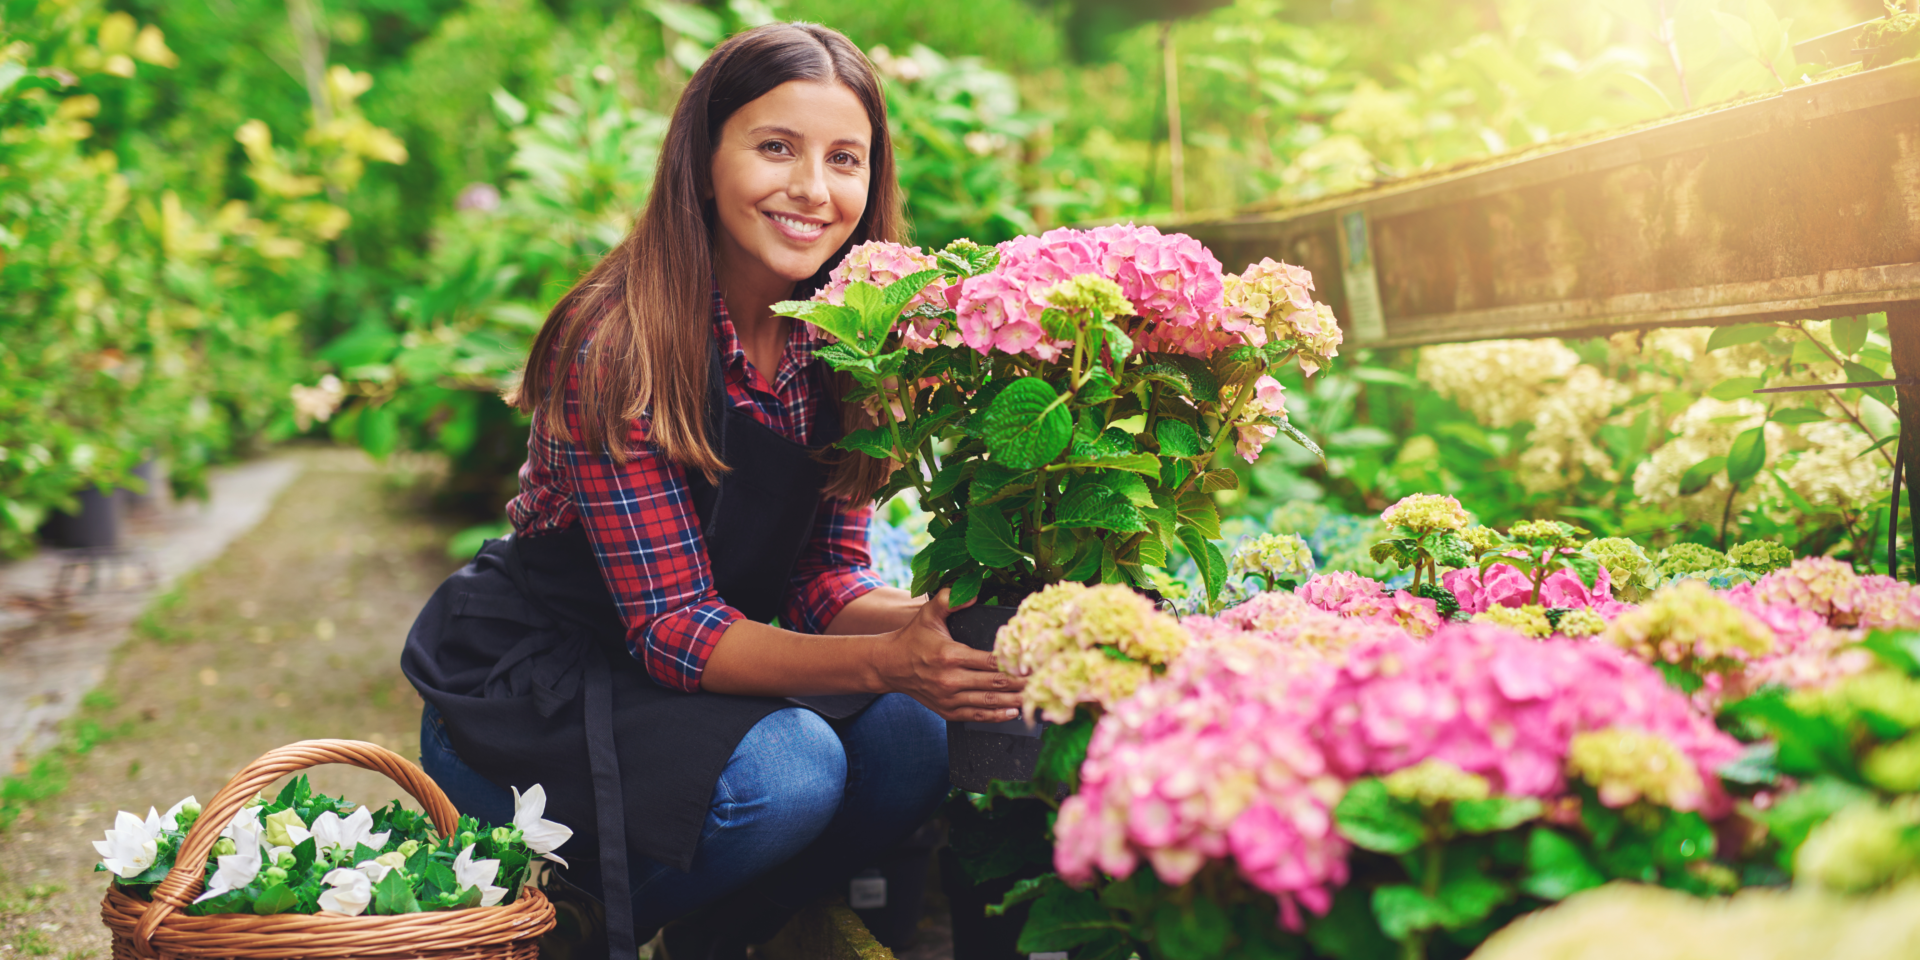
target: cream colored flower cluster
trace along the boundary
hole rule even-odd
[[[1750,398],[1726,402],[1702,397],[1677,416],[1671,427],[1676,436],[1658,448],[1636,468],[1633,479],[1634,493],[1643,501],[1681,511],[1689,520],[1719,524],[1731,485],[1724,471],[1716,473],[1704,489],[1682,497],[1679,484],[1686,471],[1707,458],[1727,456],[1736,437],[1747,430],[1765,424],[1765,436],[1771,457],[1785,439],[1785,428],[1777,423],[1768,423],[1766,406]],[[1748,484],[1735,496],[1733,508],[1736,514],[1757,502],[1765,491],[1759,484]]]
[[[1601,638],[1651,662],[1713,664],[1729,660],[1742,661],[1765,656],[1774,650],[1774,635],[1763,622],[1723,598],[1700,580],[1685,579],[1659,589],[1647,604],[1622,614],[1611,622]]]
[[[1575,368],[1560,385],[1545,393],[1534,412],[1526,450],[1521,453],[1518,480],[1531,493],[1559,491],[1578,481],[1583,473],[1616,483],[1620,478],[1611,457],[1594,442],[1598,427],[1608,421],[1616,406],[1628,402],[1633,396],[1632,388],[1608,377],[1592,366],[1582,365]]]
[[[1409,495],[1387,508],[1381,515],[1382,521],[1390,525],[1405,527],[1421,535],[1448,530],[1460,530],[1471,524],[1471,518],[1455,497],[1423,493]]]
[[[1272,534],[1268,533],[1248,538],[1241,543],[1231,558],[1229,576],[1236,579],[1251,575],[1275,581],[1283,579],[1303,583],[1314,576],[1315,564],[1311,550],[1303,539],[1296,534]]]
[[[1416,375],[1444,397],[1456,403],[1487,427],[1502,428],[1534,419],[1548,390],[1570,375],[1579,364],[1579,356],[1557,339],[1501,340],[1432,346],[1421,349]]]
[[[1611,728],[1575,734],[1570,742],[1567,763],[1568,771],[1594,786],[1602,803],[1616,808],[1644,799],[1660,806],[1696,810],[1705,800],[1705,786],[1694,764],[1668,740],[1656,735],[1633,729]]]
[[[1150,675],[1176,658],[1188,644],[1188,634],[1176,620],[1155,610],[1151,601],[1124,586],[1109,584],[1090,587],[1070,582],[1053,585],[1023,601],[1013,619],[999,631],[994,649],[998,663],[1003,671],[1027,676],[1022,705],[1029,720],[1038,715],[1057,724],[1071,720],[1078,704],[1091,703],[1105,707],[1133,694]]]
[[[1308,376],[1329,365],[1344,337],[1330,307],[1313,301],[1313,278],[1306,269],[1264,258],[1240,274],[1224,277],[1224,300],[1227,312],[1234,320],[1248,325],[1248,340],[1257,345],[1272,340],[1293,340],[1298,350],[1298,362]]]

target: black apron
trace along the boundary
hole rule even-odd
[[[636,950],[627,877],[629,852],[689,871],[717,779],[744,734],[770,713],[799,703],[835,720],[856,714],[875,698],[866,694],[786,698],[687,693],[656,685],[626,647],[626,631],[584,529],[576,523],[560,531],[493,541],[435,592],[415,622],[402,657],[402,669],[424,698],[444,716],[453,750],[475,771],[502,786],[545,785],[548,817],[577,831],[561,851],[604,900],[611,956],[631,960]],[[709,376],[709,434],[730,470],[717,485],[690,471],[688,480],[717,594],[752,620],[770,623],[784,605],[794,567],[811,536],[826,472],[815,452],[778,434],[728,402],[717,347]],[[839,437],[837,418],[828,416],[812,431],[823,446]]]

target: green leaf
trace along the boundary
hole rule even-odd
[[[1068,889],[1056,889],[1035,901],[1026,924],[1019,935],[1016,947],[1021,953],[1064,951],[1092,940],[1120,926],[1109,914],[1093,892]]]
[[[1076,488],[1064,497],[1057,507],[1053,526],[1061,528],[1101,529],[1124,533],[1144,532],[1148,529],[1144,517],[1122,492],[1100,484],[1085,484]]]
[[[1573,894],[1603,884],[1605,878],[1575,842],[1553,829],[1538,825],[1530,833],[1525,857],[1526,873],[1520,883],[1521,889],[1529,894],[1546,900],[1559,901]]]
[[[845,344],[850,345],[857,341],[862,330],[862,317],[858,310],[850,307],[809,301],[800,302],[786,301],[775,304],[774,310],[777,314],[801,318]],[[808,305],[804,313],[797,313],[784,309],[796,303],[804,303]]]
[[[929,496],[933,498],[940,498],[951,494],[961,482],[971,476],[975,467],[980,462],[973,460],[952,460],[936,472],[930,483]]]
[[[1095,723],[1087,711],[1080,709],[1069,723],[1048,725],[1043,729],[1041,750],[1035,765],[1035,779],[1047,789],[1052,785],[1065,785],[1069,793],[1078,791],[1080,769],[1084,763]]]
[[[1373,911],[1383,932],[1394,940],[1406,940],[1410,934],[1442,925],[1448,914],[1440,903],[1417,888],[1405,883],[1379,887],[1374,892],[1372,900]]]
[[[1073,424],[1069,413],[1053,388],[1039,378],[1025,377],[1014,381],[998,394],[986,411],[984,430],[990,454],[997,461],[1016,469],[1035,469],[1051,461],[1066,448],[1072,436]]]
[[[253,902],[253,912],[259,915],[271,915],[290,911],[297,904],[297,898],[293,891],[284,883],[276,883],[264,890]]]
[[[1199,490],[1204,493],[1211,493],[1239,489],[1239,475],[1229,469],[1217,469],[1208,471],[1202,475],[1199,485]]]
[[[1099,329],[1106,339],[1106,344],[1115,362],[1125,361],[1132,353],[1134,348],[1133,341],[1122,328],[1110,321],[1100,323]]]
[[[1102,553],[1102,541],[1096,536],[1080,541],[1071,558],[1065,566],[1063,581],[1083,582],[1096,577],[1100,572]]]
[[[1458,929],[1482,922],[1497,906],[1511,898],[1512,892],[1508,885],[1492,878],[1482,872],[1475,858],[1455,855],[1448,858],[1443,873],[1443,879],[1436,898],[1443,909],[1442,925],[1449,929]]]
[[[1020,549],[1013,529],[1007,518],[997,506],[985,505],[969,508],[966,536],[966,547],[972,558],[988,568],[1000,569],[1016,565],[1025,554]]]
[[[1122,470],[1157,478],[1160,473],[1160,459],[1149,453],[1128,453],[1122,454],[1070,460],[1069,466]]]
[[[1789,407],[1774,413],[1771,418],[1773,422],[1790,425],[1825,421],[1830,418],[1816,409],[1808,407]]]
[[[394,403],[387,403],[376,407],[365,408],[358,420],[357,439],[363,449],[374,458],[383,460],[394,452],[398,444],[398,421]]]
[[[1178,395],[1185,396],[1191,395],[1194,391],[1193,381],[1181,368],[1169,363],[1157,360],[1148,362],[1132,371],[1144,381],[1160,383],[1172,388]]]
[[[1056,873],[1048,872],[1036,877],[1026,878],[1017,881],[999,903],[988,905],[985,910],[986,915],[992,917],[1004,916],[1008,908],[1037,899],[1065,886]]]
[[[405,875],[400,870],[392,870],[373,888],[373,899],[371,912],[377,915],[395,915],[422,912]]]
[[[1599,570],[1599,561],[1583,552],[1571,555],[1560,555],[1559,560],[1567,568],[1572,570],[1578,575],[1585,586],[1591,590],[1595,587]]]
[[[1162,455],[1189,458],[1198,456],[1201,451],[1201,443],[1199,435],[1191,425],[1179,420],[1169,418],[1160,420],[1155,426],[1155,436],[1159,443]]]
[[[1194,560],[1203,578],[1209,598],[1217,598],[1225,580],[1226,569],[1224,560],[1217,549],[1208,542],[1197,529],[1190,525],[1180,525],[1176,534]]]
[[[1705,351],[1710,352],[1732,346],[1758,342],[1772,338],[1782,329],[1772,324],[1758,324],[1717,327],[1711,332]]]
[[[1763,427],[1754,427],[1743,432],[1735,438],[1726,460],[1726,467],[1729,478],[1736,486],[1743,484],[1758,474],[1764,465],[1766,457],[1766,448]]]
[[[1849,383],[1872,382],[1889,378],[1880,372],[1855,361],[1847,361],[1842,364]],[[1896,407],[1895,391],[1893,387],[1886,386],[1860,388],[1863,392],[1891,408]]]
[[[1451,812],[1454,825],[1465,833],[1482,834],[1507,830],[1540,816],[1544,809],[1539,800],[1529,797],[1513,797],[1501,795],[1479,800],[1461,800],[1453,802]]]
[[[1190,490],[1180,496],[1177,505],[1177,518],[1182,523],[1196,528],[1205,540],[1218,540],[1221,536],[1218,508],[1211,496],[1196,490]]]
[[[969,503],[976,506],[997,501],[1015,493],[1031,488],[1038,478],[1030,471],[1020,471],[997,463],[981,462],[975,470],[969,492]]]
[[[1427,839],[1427,829],[1417,804],[1391,797],[1383,782],[1376,778],[1365,778],[1354,783],[1334,808],[1335,824],[1342,835],[1359,847],[1391,855],[1405,854],[1419,847]]]
[[[893,454],[893,441],[891,431],[877,427],[854,431],[843,436],[837,445],[845,449],[860,452],[879,459],[890,459]]]
[[[1749,376],[1728,378],[1716,384],[1707,391],[1707,396],[1720,401],[1727,402],[1752,396],[1754,391],[1763,385],[1762,378]]]
[[[1711,483],[1713,476],[1722,470],[1727,464],[1727,457],[1715,456],[1706,459],[1690,467],[1682,474],[1679,484],[1679,494],[1683,496],[1690,495],[1704,489]]]
[[[920,293],[927,285],[940,276],[940,270],[925,270],[901,278],[887,285],[883,292],[882,302],[888,307],[895,308],[902,307]]]
[[[1276,421],[1280,434],[1286,436],[1315,456],[1319,460],[1324,462],[1326,458],[1323,450],[1310,438],[1296,427],[1287,418],[1281,418]]]
[[[1834,344],[1841,354],[1849,356],[1859,353],[1867,341],[1869,326],[1866,317],[1843,317],[1832,320],[1830,329]]]
[[[1735,759],[1722,765],[1714,771],[1721,779],[1731,783],[1753,785],[1770,785],[1778,782],[1781,775],[1778,764],[1778,744],[1771,742],[1761,742],[1747,745]]]
[[[1152,915],[1154,955],[1172,960],[1215,960],[1226,947],[1230,928],[1228,917],[1217,902],[1207,896],[1197,896],[1184,906],[1171,900],[1161,901]]]
[[[983,583],[984,571],[977,567],[962,574],[952,585],[949,600],[950,605],[956,607],[962,606],[977,598]]]

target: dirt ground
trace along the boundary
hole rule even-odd
[[[397,667],[408,625],[431,590],[459,564],[446,558],[445,544],[460,522],[435,517],[425,509],[426,475],[373,466],[356,452],[309,451],[305,468],[257,527],[233,543],[223,555],[153,605],[116,656],[108,677],[75,722],[103,739],[71,761],[71,782],[58,796],[34,802],[0,838],[0,960],[41,956],[72,960],[109,956],[109,939],[97,916],[105,883],[89,841],[100,839],[118,808],[144,814],[149,806],[164,808],[188,794],[209,800],[232,775],[265,750],[305,738],[345,738],[371,741],[417,759],[420,701]],[[316,788],[376,806],[399,794],[390,781],[365,771],[330,766],[312,772]]]

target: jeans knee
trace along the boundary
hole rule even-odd
[[[845,750],[833,729],[819,715],[803,708],[787,708],[764,717],[740,742],[722,775],[715,794],[730,821],[751,821],[782,833],[805,834],[807,839],[824,829],[840,805],[846,785],[847,761]]]

